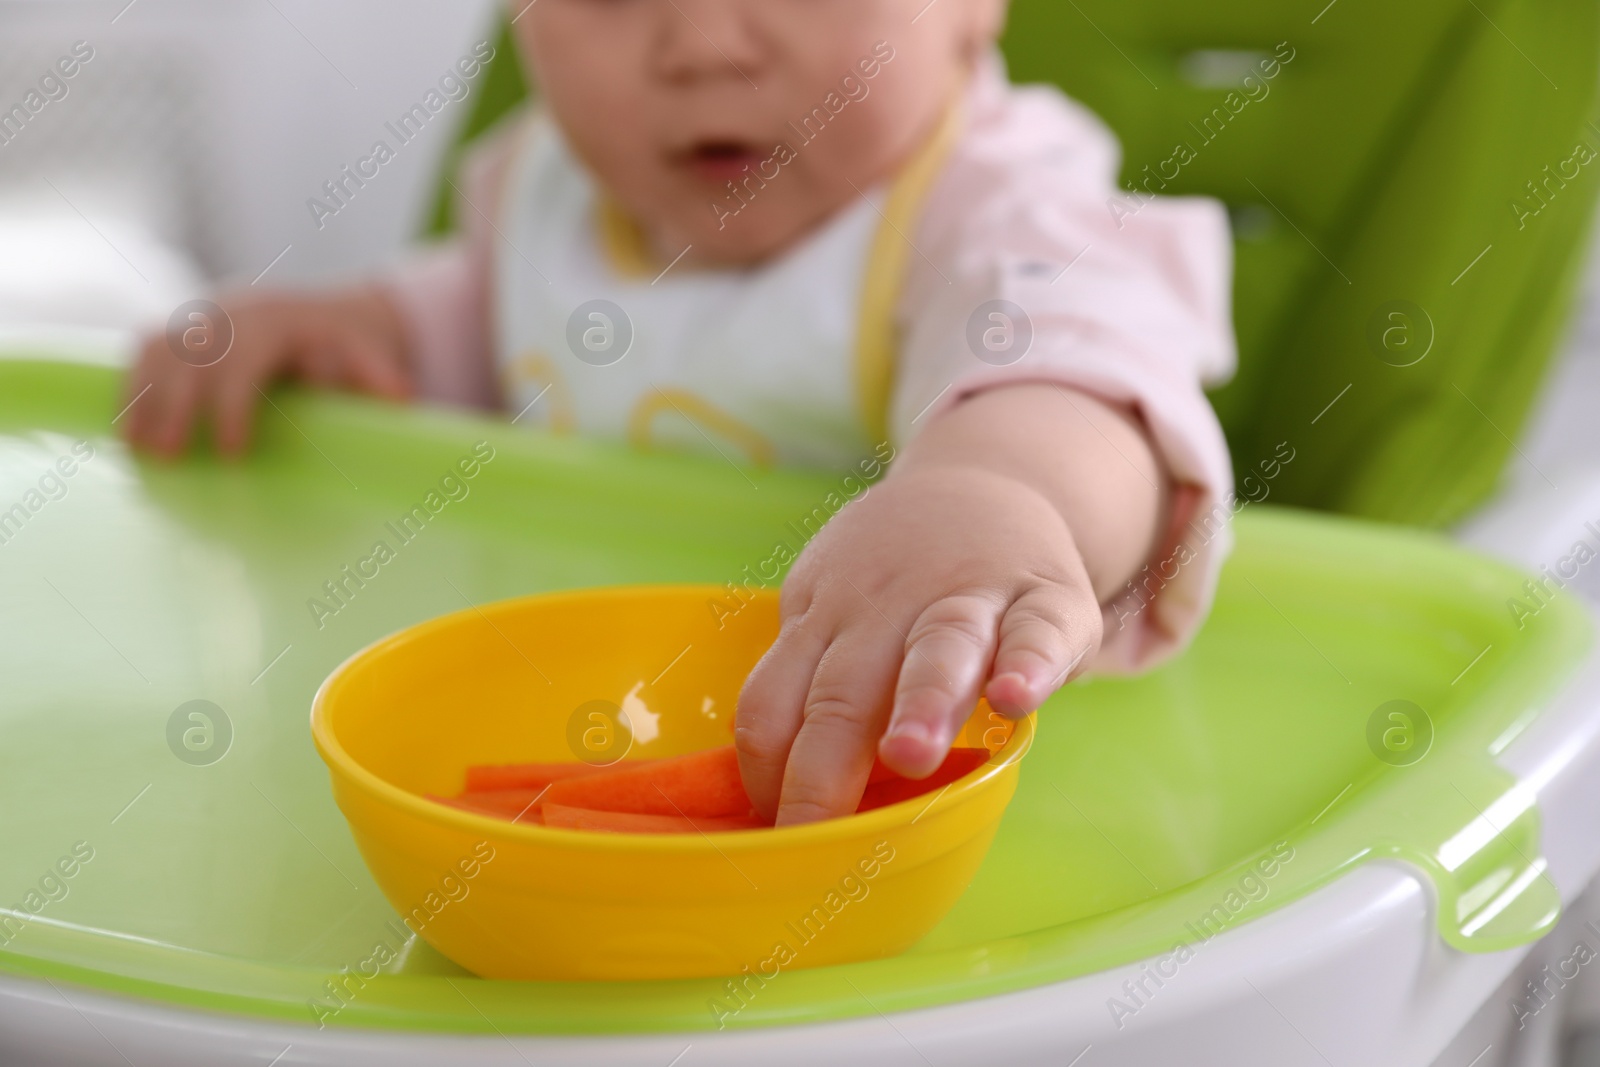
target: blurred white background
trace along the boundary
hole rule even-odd
[[[13,337],[68,326],[110,332],[162,322],[175,306],[220,284],[304,284],[358,273],[390,260],[423,226],[451,139],[476,102],[473,94],[447,105],[320,229],[306,202],[381,139],[398,145],[384,124],[396,121],[481,41],[491,43],[498,13],[493,0],[132,0],[0,0],[0,331]],[[57,63],[76,49],[93,55],[65,79]]]

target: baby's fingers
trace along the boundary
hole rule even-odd
[[[790,749],[776,821],[779,826],[811,822],[851,813],[858,803],[872,766],[874,743],[884,725],[902,641],[898,634],[874,617],[873,622],[846,627],[831,644],[818,665],[806,697],[803,723]]]
[[[115,417],[120,432],[130,444],[142,446],[146,443],[145,432],[145,414],[148,409],[144,403],[155,386],[156,371],[152,364],[152,341],[145,341],[130,371],[125,378],[118,413]]]
[[[246,449],[250,441],[259,403],[263,402],[263,391],[281,372],[283,342],[280,335],[257,328],[253,330],[242,330],[233,349],[223,361],[198,371],[206,376],[207,400],[214,438],[218,449],[224,456],[240,456]]]
[[[986,695],[994,709],[1013,718],[1033,711],[1067,680],[1082,671],[1101,644],[1103,615],[1086,581],[1081,587],[1056,583],[1039,585],[1029,590],[1012,604],[1001,621],[999,645]]]
[[[410,398],[413,389],[410,377],[398,359],[382,345],[354,330],[341,330],[333,341],[340,351],[339,364],[343,380],[339,383],[353,391],[365,393],[396,401],[403,401]]]
[[[256,407],[261,398],[260,386],[254,375],[243,373],[224,375],[216,384],[214,397],[215,437],[218,448],[225,456],[240,456],[248,446],[252,431]]]
[[[177,456],[187,447],[197,412],[204,399],[196,370],[180,364],[175,366],[151,368],[154,372],[150,380],[151,388],[141,396],[129,413],[138,412],[138,420],[130,437],[156,454],[170,458]]]
[[[801,726],[806,698],[818,663],[827,647],[827,634],[797,618],[788,619],[775,642],[749,675],[741,691],[735,719],[734,737],[744,786],[758,812],[772,818],[777,811],[790,749]]]
[[[910,777],[924,777],[937,769],[962,723],[971,715],[993,654],[999,607],[993,600],[977,596],[952,596],[939,600],[925,610],[909,632],[889,726],[878,748],[886,765]]]

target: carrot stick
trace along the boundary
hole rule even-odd
[[[990,756],[985,748],[953,748],[938,768],[928,778],[912,779],[895,776],[868,785],[856,811],[861,812],[872,810],[933,792],[963,777],[984,763]]]
[[[543,808],[544,825],[549,826],[594,831],[644,833],[697,833],[762,828],[770,825],[753,814],[689,817],[670,815],[596,810],[547,803]]]
[[[742,784],[733,745],[668,758],[631,761],[603,769],[578,762],[482,765],[467,768],[468,790],[456,798],[429,796],[431,800],[463,810],[513,821],[596,831],[652,833],[710,832],[771,826],[754,814]],[[931,776],[920,780],[903,778],[876,758],[857,811],[864,812],[936,792],[977,769],[990,757],[987,749],[955,747]]]
[[[609,766],[594,766],[576,761],[538,762],[497,765],[486,764],[469,766],[466,770],[464,792],[495,791],[517,789],[541,789],[555,781],[605,772],[620,764]],[[637,760],[627,763],[631,766],[653,761]]]
[[[619,765],[599,773],[563,779],[551,784],[544,800],[549,804],[618,812],[697,817],[743,815],[751,810],[751,803],[743,787],[734,746],[728,745],[643,764]]]
[[[900,775],[883,763],[881,756],[876,756],[867,781],[868,786],[874,785],[884,781],[900,777]]]
[[[515,817],[531,809],[536,809],[547,788],[539,789],[512,789],[475,791],[462,793],[457,799],[481,808],[492,810],[510,817]]]

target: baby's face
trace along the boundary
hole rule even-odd
[[[692,244],[691,258],[702,263],[750,264],[779,252],[893,172],[929,138],[962,86],[973,61],[997,35],[1005,0],[729,0],[539,0],[526,6],[515,0],[517,40],[546,104],[578,154],[624,211],[642,225],[657,255],[670,259]]]

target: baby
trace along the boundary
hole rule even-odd
[[[1200,386],[1230,371],[1229,238],[1222,208],[1207,200],[1149,199],[1133,214],[1116,184],[1117,147],[1099,121],[1052,89],[1010,87],[996,46],[1005,0],[542,0],[519,4],[516,42],[537,90],[537,106],[479,149],[458,189],[466,234],[374,283],[335,294],[224,299],[236,340],[222,362],[195,369],[156,338],[145,343],[127,395],[154,386],[125,419],[131,441],[162,456],[182,451],[197,420],[208,422],[223,453],[244,448],[259,391],[278,379],[506,411],[523,423],[761,462],[854,468],[863,457],[896,457],[883,482],[844,508],[799,555],[781,588],[781,634],[743,686],[734,730],[742,773],[755,806],[782,826],[853,811],[877,753],[890,768],[917,778],[935,770],[981,695],[1001,714],[1023,716],[1082,670],[1140,670],[1182,645],[1206,611],[1227,539],[1187,537],[1190,516],[1211,513],[1232,487],[1225,442]]]

